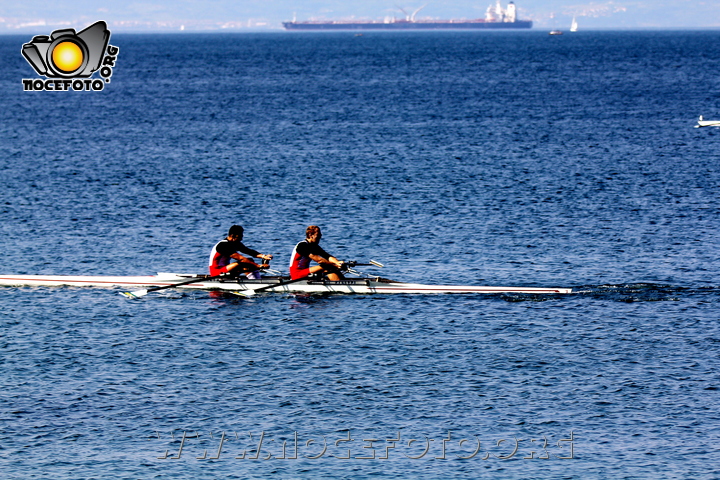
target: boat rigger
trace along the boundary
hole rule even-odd
[[[308,278],[293,281],[288,277],[280,275],[251,279],[245,277],[221,278],[204,275],[165,273],[159,273],[153,276],[88,276],[34,275],[0,275],[0,286],[29,287],[45,286],[50,287],[72,286],[79,287],[112,288],[144,288],[151,291],[154,287],[220,291],[238,293],[246,292],[252,294],[260,290],[270,293],[294,293],[317,294],[329,293],[348,294],[463,294],[480,293],[485,294],[498,293],[557,294],[571,293],[571,288],[510,287],[453,285],[430,285],[399,282],[379,277],[370,276],[357,278],[349,278],[339,281],[331,281],[319,278]]]

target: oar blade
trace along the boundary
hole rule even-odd
[[[148,294],[148,290],[138,290],[140,291],[128,292],[121,292],[119,293],[127,298],[134,299],[140,298]]]
[[[381,263],[373,260],[369,260],[369,262],[370,264],[381,268],[385,266]]]
[[[248,290],[235,291],[229,292],[236,295],[248,298],[256,295],[256,291],[250,289]]]

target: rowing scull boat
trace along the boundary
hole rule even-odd
[[[165,287],[197,278],[196,282],[189,283],[176,287],[183,289],[236,292],[256,290],[263,287],[265,292],[305,293],[384,294],[399,293],[404,294],[501,293],[557,294],[572,293],[570,288],[505,287],[487,286],[429,285],[397,282],[379,277],[359,278],[350,278],[340,281],[330,281],[319,279],[311,279],[285,284],[290,278],[282,276],[270,276],[259,279],[237,278],[208,279],[207,275],[163,273],[152,276],[82,276],[36,275],[8,275],[0,276],[0,286],[48,286],[109,287]]]

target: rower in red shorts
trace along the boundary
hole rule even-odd
[[[292,253],[290,268],[290,275],[292,280],[306,277],[313,273],[322,272],[326,275],[327,279],[333,281],[338,281],[344,279],[342,272],[345,266],[341,261],[329,254],[318,245],[322,236],[320,227],[312,225],[306,228],[306,240],[297,244]],[[311,261],[315,261],[318,265],[310,266]]]
[[[215,276],[225,273],[231,272],[235,274],[253,272],[268,268],[269,264],[257,264],[250,258],[243,256],[238,252],[241,252],[251,257],[260,258],[268,261],[272,259],[272,255],[266,254],[262,254],[252,249],[245,246],[242,242],[244,232],[243,227],[234,224],[229,230],[227,237],[216,244],[212,249],[209,260],[209,267],[210,275]]]

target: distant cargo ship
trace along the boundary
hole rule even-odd
[[[532,28],[532,20],[518,20],[515,4],[511,1],[504,10],[498,0],[496,5],[488,7],[485,18],[466,20],[416,20],[415,16],[423,7],[418,9],[410,15],[403,11],[407,16],[403,19],[397,19],[389,16],[382,21],[308,21],[298,22],[294,20],[290,22],[282,22],[285,30],[415,30],[438,29],[527,29]]]

